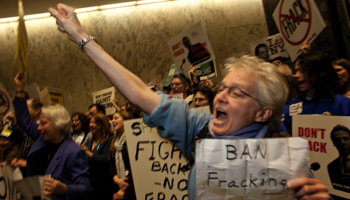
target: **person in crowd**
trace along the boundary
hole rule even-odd
[[[195,95],[194,102],[195,100],[195,107],[201,107],[210,105],[209,106],[212,113],[212,109],[213,105],[212,105],[214,98],[216,94],[216,92],[210,88],[206,86],[200,86],[198,90]]]
[[[277,67],[283,64],[283,63],[280,58],[282,57],[279,57],[274,59],[270,62],[273,64],[277,66]]]
[[[93,104],[89,106],[88,117],[89,115],[89,120],[91,119],[92,115],[97,113],[101,113],[105,115],[106,115],[106,112],[104,106],[100,104]]]
[[[25,137],[18,152],[16,158],[12,159],[11,165],[14,167],[20,167],[23,177],[27,177],[27,171],[26,167],[27,163],[26,159],[30,149],[34,142],[34,141],[29,135],[24,133]],[[29,113],[30,116],[32,120],[38,124],[39,124],[39,120],[41,113],[41,109],[43,106],[39,99],[28,99],[27,101],[27,105]],[[15,123],[14,128],[15,129],[19,131],[22,131],[19,125]]]
[[[82,149],[84,149],[88,159],[90,170],[91,182],[93,190],[92,199],[97,199],[112,200],[115,189],[112,177],[110,174],[110,166],[108,158],[108,152],[112,142],[113,132],[108,119],[103,113],[97,113],[92,115],[89,126],[90,126],[91,138],[85,145],[81,145]]]
[[[309,53],[311,49],[311,46],[308,41],[305,41],[301,47],[300,46],[300,50],[301,50],[303,54]]]
[[[338,83],[339,87],[339,93],[344,96],[348,98],[350,98],[350,61],[349,61],[345,59],[340,59],[332,62],[333,66],[333,67],[337,74],[339,79]]]
[[[127,99],[125,99],[125,107],[126,111],[131,113],[133,116],[133,118],[141,118],[142,116],[142,111],[140,107],[134,104]]]
[[[88,114],[89,121],[90,123],[91,117],[95,114],[100,113],[104,115],[106,115],[106,111],[103,105],[99,104],[93,104],[89,106],[89,110],[87,116]],[[89,132],[86,137],[85,142],[83,142],[83,144],[87,144],[86,143],[91,137],[91,132]],[[113,129],[112,125],[112,123],[110,120],[109,122],[110,124]]]
[[[290,102],[292,95],[293,97],[292,93],[294,90],[294,89],[296,82],[295,78],[293,78],[293,74],[291,69],[288,65],[284,64],[277,66],[277,70],[282,74],[283,74],[286,79],[288,84],[289,92],[287,102],[288,103]]]
[[[350,130],[346,127],[342,125],[338,125],[333,128],[330,134],[331,139],[333,144],[336,148],[338,150],[339,156],[328,165],[328,171],[330,179],[332,183],[333,188],[339,190],[346,192],[350,192]]]
[[[338,85],[338,78],[333,68],[330,60],[324,55],[316,53],[308,53],[306,54],[302,54],[295,63],[295,68],[296,72],[295,77],[298,82],[295,92],[297,96],[290,101],[284,108],[281,131],[285,132],[291,135],[292,133],[292,116],[299,114],[308,114],[333,115],[350,116],[350,99],[347,98],[336,93]]]
[[[176,74],[173,76],[171,84],[170,83],[171,90],[170,94],[183,94],[183,98],[185,102],[189,105],[192,103],[193,99],[193,95],[192,93],[190,80],[183,74],[182,73],[180,74]]]
[[[110,102],[116,110],[116,112],[120,112],[121,110],[121,109],[118,104],[119,102],[119,100],[115,98]]]
[[[280,64],[282,65],[277,66],[277,70],[282,74],[285,76],[289,83],[290,81],[291,83],[293,76],[293,74],[291,69],[288,65],[284,64]]]
[[[116,112],[113,116],[112,122],[114,127],[115,132],[111,147],[110,148],[109,155],[111,163],[111,174],[113,175],[113,179],[114,183],[118,186],[118,190],[115,194],[115,199],[121,199],[136,200],[136,196],[131,172],[131,168],[128,153],[126,139],[124,132],[124,120],[133,119],[133,115],[131,113],[124,111],[119,111],[121,112]]]
[[[257,45],[255,48],[255,56],[256,56],[262,59],[267,62],[270,62],[269,56],[268,49],[266,44],[260,43],[262,44]]]
[[[90,39],[82,48],[83,50],[102,71],[113,85],[127,98],[140,107],[144,112],[145,121],[151,126],[161,126],[165,129],[159,131],[162,136],[174,141],[188,159],[193,159],[191,144],[196,136],[205,126],[209,124],[208,130],[212,133],[213,138],[232,137],[262,138],[268,135],[267,130],[277,130],[280,124],[282,111],[287,95],[287,87],[282,77],[274,65],[253,57],[246,56],[237,60],[232,58],[227,61],[224,68],[231,69],[217,88],[218,93],[214,99],[213,108],[213,115],[207,115],[203,113],[198,113],[188,107],[183,100],[171,98],[161,93],[156,93],[149,89],[145,83],[106,53],[96,42]],[[50,13],[57,19],[58,29],[67,33],[69,39],[75,42],[79,42],[88,36],[81,26],[73,8],[59,3],[57,9],[49,8]],[[294,198],[320,199],[329,199],[328,189],[319,180],[303,177],[288,183],[288,187],[295,191]],[[196,199],[195,178],[195,171],[190,171],[188,185],[189,199]]]
[[[84,144],[89,138],[87,138],[87,136],[90,130],[89,127],[89,121],[88,117],[84,114],[79,112],[77,112],[73,114],[71,118],[72,122],[72,127],[73,131],[71,134],[71,136],[74,142],[78,145]]]
[[[16,91],[13,103],[16,115],[16,121],[27,134],[35,141],[27,156],[27,173],[28,177],[38,175],[50,175],[44,178],[43,194],[50,196],[53,200],[64,199],[88,199],[92,190],[89,177],[87,157],[84,151],[78,146],[72,140],[69,136],[71,129],[71,125],[70,116],[67,110],[61,105],[42,107],[39,125],[31,119],[24,96],[25,78],[23,72],[19,72],[14,80]]]
[[[18,142],[18,136],[22,135],[20,134],[22,133],[17,133],[16,131],[9,129],[4,130],[0,129],[0,165],[12,164],[11,163],[14,158],[15,158],[20,147]]]

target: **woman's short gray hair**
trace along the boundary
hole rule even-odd
[[[70,134],[71,130],[71,119],[69,114],[65,107],[61,105],[57,104],[55,105],[51,105],[42,107],[42,115],[50,119],[54,126],[59,127],[61,130],[61,134],[65,135]]]
[[[285,104],[288,97],[288,87],[285,79],[281,73],[279,72],[274,64],[266,62],[261,59],[254,56],[245,55],[240,57],[232,57],[227,59],[223,66],[226,71],[229,72],[239,69],[244,70],[251,75],[256,78],[257,86],[258,98],[260,102],[264,107],[272,109],[273,113],[269,120],[268,119],[270,130],[275,131],[279,128],[281,123],[283,110]]]

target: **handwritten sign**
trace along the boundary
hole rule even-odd
[[[244,139],[234,140],[204,139],[197,142],[196,149],[196,169],[197,191],[198,199],[293,199],[292,192],[287,187],[288,182],[296,178],[308,176],[308,156],[307,141],[299,138],[282,138],[278,139]]]
[[[93,97],[93,102],[99,104],[103,105],[106,111],[106,115],[113,115],[116,111],[116,110],[110,102],[115,98],[116,89],[113,87],[112,87],[98,91],[92,93]]]
[[[302,53],[300,49],[304,42],[308,41],[310,43],[316,38],[325,27],[326,25],[314,1],[312,0],[281,0],[273,13],[273,17],[276,25],[278,29],[286,44],[287,49],[292,61],[293,61]]]
[[[150,128],[143,121],[143,119],[133,119],[124,122],[125,131],[129,156],[135,189],[137,199],[143,199],[147,200],[156,199],[187,199],[187,182],[188,172],[184,172],[180,169],[188,163],[180,151],[180,149],[170,141],[161,137],[156,128]]]
[[[350,129],[350,117],[342,116],[332,116],[310,115],[296,115],[292,117],[293,123],[292,132],[293,136],[297,136],[308,140],[310,155],[309,165],[310,165],[316,178],[318,179],[327,186],[331,194],[346,198],[349,198],[350,194],[350,173],[344,172],[344,166],[341,165],[340,156],[350,156],[350,133],[342,130]],[[338,132],[343,140],[338,144],[332,141],[331,137],[332,129],[337,130],[339,127],[339,131],[334,131],[332,136],[336,136]]]

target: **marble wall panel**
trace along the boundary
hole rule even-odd
[[[170,66],[174,62],[167,44],[168,40],[202,20],[214,50],[219,73],[214,82],[219,82],[222,78],[220,66],[228,56],[250,53],[249,43],[264,37],[268,36],[267,27],[261,0],[179,0],[161,3],[121,8],[113,10],[98,11],[78,14],[80,20],[87,33],[95,36],[101,46],[117,60],[147,83],[158,75],[166,79]],[[28,84],[36,83],[41,86],[63,89],[65,94],[67,109],[72,113],[76,111],[86,112],[88,107],[92,102],[91,92],[112,86],[105,77],[81,50],[63,34],[57,30],[55,20],[51,18],[43,19],[26,21],[29,43]],[[0,24],[0,67],[1,71],[0,78],[1,83],[10,91],[14,90],[13,79],[16,73],[15,50],[17,30],[17,23]]]

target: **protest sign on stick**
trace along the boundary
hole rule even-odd
[[[317,6],[313,0],[281,0],[273,13],[273,17],[280,34],[283,38],[285,42],[287,50],[290,56],[293,63],[296,59],[302,52],[300,49],[304,42],[308,41],[310,43],[319,35],[326,25],[317,7]]]

